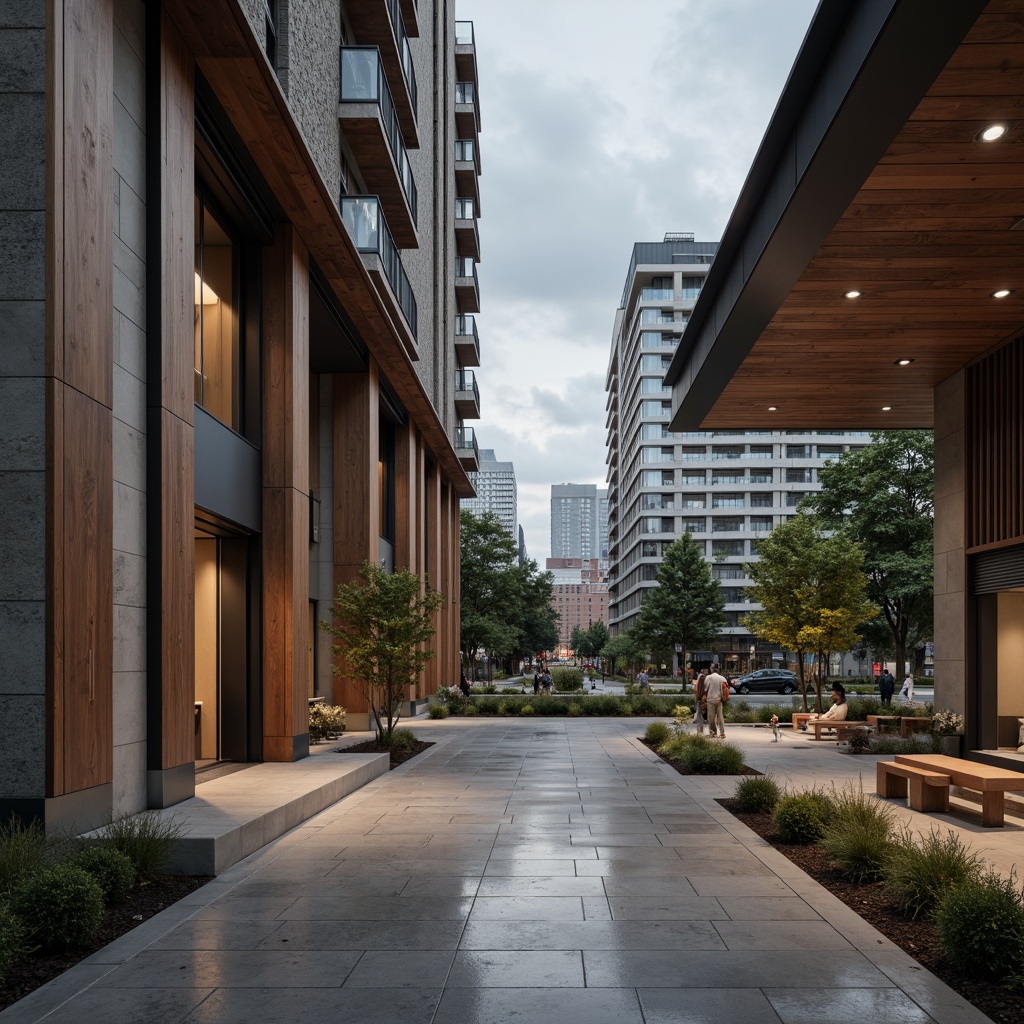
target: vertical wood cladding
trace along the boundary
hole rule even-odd
[[[148,770],[159,773],[194,761],[193,724],[195,691],[194,552],[194,192],[194,60],[172,20],[163,9],[150,9],[148,51],[147,222],[149,257],[147,261],[147,519]]]
[[[968,485],[967,514],[967,541],[969,549],[1019,544],[1024,538],[1024,411],[1020,384],[1024,378],[1024,337],[1019,337],[967,368],[967,463]]]
[[[307,250],[290,227],[278,227],[274,245],[265,251],[263,273],[263,676],[263,750],[266,761],[288,761],[308,750],[308,725],[306,628],[309,594],[309,464],[310,460],[309,405],[309,267]]]
[[[47,225],[46,293],[47,297],[46,413],[47,427],[47,680],[49,712],[47,726],[47,796],[60,796],[106,784],[112,781],[113,555],[112,551],[113,235],[113,0],[56,0],[49,8],[47,107],[47,193],[52,212]]]

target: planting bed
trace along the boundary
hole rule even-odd
[[[375,740],[368,740],[358,744],[335,750],[334,753],[386,753],[390,755],[390,761],[389,770],[393,770],[400,765],[413,758],[435,744],[428,742],[417,740],[410,746],[394,749],[381,745]]]

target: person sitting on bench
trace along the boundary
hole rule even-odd
[[[822,720],[841,721],[846,719],[849,708],[846,700],[845,689],[841,683],[836,682],[833,686],[831,697],[831,706],[824,714],[811,714],[808,721]],[[804,722],[801,727],[802,731],[807,731],[808,723]]]

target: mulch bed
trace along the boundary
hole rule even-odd
[[[792,845],[781,843],[775,834],[771,813],[743,813],[737,810],[735,799],[721,799],[717,802],[814,879],[844,902],[860,916],[977,1008],[998,1024],[1024,1024],[1024,991],[1002,988],[989,982],[967,979],[956,973],[942,954],[935,925],[930,919],[911,920],[900,915],[880,883],[855,883],[845,880],[833,866],[826,852],[817,845]]]
[[[659,753],[658,748],[659,744],[653,744],[649,742],[643,737],[638,737],[638,740],[646,746],[667,764],[674,768],[677,772],[683,775],[691,775],[695,774],[680,763]],[[745,764],[739,775],[744,776],[760,776],[764,773]]]
[[[212,878],[205,876],[164,876],[136,890],[123,905],[106,910],[100,927],[90,945],[59,954],[30,954],[14,964],[8,969],[0,989],[0,1011],[75,965],[80,961],[207,883]]]
[[[416,740],[411,746],[394,749],[381,745],[375,740],[367,740],[355,745],[336,749],[333,753],[386,753],[390,755],[390,763],[389,770],[393,770],[414,757],[435,744],[431,742]]]

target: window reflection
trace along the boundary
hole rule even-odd
[[[196,195],[195,209],[195,402],[236,431],[241,431],[240,385],[241,369],[237,288],[237,247],[224,228]]]

